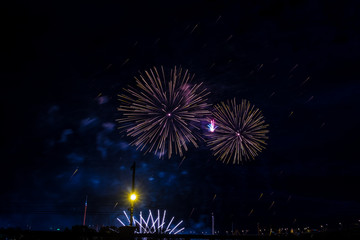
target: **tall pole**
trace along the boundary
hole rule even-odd
[[[88,196],[86,195],[85,207],[84,212],[83,222],[83,226],[85,226],[86,217],[87,207],[87,200]]]
[[[212,235],[216,234],[215,233],[214,228],[214,215],[212,211]]]
[[[131,168],[133,170],[132,179],[132,193],[134,193],[135,187],[135,174],[136,162],[134,162]]]
[[[132,180],[132,190],[131,194],[134,194],[135,188],[135,172],[136,164],[135,161],[131,167],[132,171],[133,169]],[[134,204],[134,200],[129,201],[131,202],[130,211],[130,226],[133,226],[133,218]]]

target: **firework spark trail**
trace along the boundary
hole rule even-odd
[[[185,228],[184,227],[180,229],[173,234],[175,235],[184,230]]]
[[[154,228],[157,229],[155,227],[157,220],[154,221],[151,211],[149,209],[149,215],[150,213],[152,223],[153,223],[150,228],[150,229]]]
[[[184,221],[182,220],[168,233],[170,234]]]
[[[170,71],[170,78],[166,80],[164,69],[161,66],[161,75],[155,67],[136,78],[136,87],[131,87],[123,90],[127,93],[119,95],[119,99],[121,103],[118,110],[122,115],[117,121],[120,125],[119,129],[125,131],[126,135],[135,139],[130,143],[146,153],[153,152],[161,158],[162,158],[167,150],[169,159],[173,153],[183,156],[184,152],[188,150],[188,145],[190,142],[197,148],[197,141],[203,139],[197,131],[201,122],[211,113],[207,110],[210,105],[206,103],[209,92],[202,87],[202,83],[198,84],[192,84],[190,83],[193,78],[187,70],[175,68]]]
[[[178,166],[179,169],[185,159],[187,157],[184,156]]]
[[[306,82],[310,80],[310,77],[307,77],[301,84],[301,86],[305,84]]]
[[[169,223],[165,231],[165,232],[169,231],[169,228],[171,224],[174,219],[174,218],[173,216]]]
[[[69,179],[69,181],[74,177],[72,176],[76,176],[74,175],[78,172],[79,168],[76,168],[75,170]]]
[[[163,227],[165,223],[165,219],[166,211],[165,209],[164,212],[161,226],[161,231],[163,231]]]
[[[195,209],[196,208],[192,208],[192,211],[190,212],[189,219],[191,217]]]
[[[118,217],[117,219],[124,227],[125,225]]]
[[[206,135],[209,136],[208,144],[213,152],[214,156],[218,156],[218,160],[228,163],[232,160],[233,164],[241,162],[245,160],[253,159],[264,149],[266,144],[265,140],[269,138],[265,135],[270,131],[266,129],[268,126],[263,119],[261,111],[253,106],[246,100],[242,100],[241,104],[236,104],[236,100],[234,99],[226,103],[222,102],[214,107],[213,114],[213,118],[217,123],[217,130]]]
[[[274,206],[275,202],[276,201],[273,201],[268,209],[269,210]]]
[[[126,211],[123,211],[123,212],[126,217],[128,221],[129,223],[130,221],[130,220],[127,214],[126,215]]]

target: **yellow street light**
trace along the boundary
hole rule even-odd
[[[130,196],[130,200],[133,201],[135,201],[137,197],[135,193],[132,193]]]

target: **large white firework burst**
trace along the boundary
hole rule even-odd
[[[166,222],[166,210],[164,210],[162,216],[160,210],[157,210],[157,217],[153,216],[153,215],[150,209],[147,217],[144,216],[140,210],[139,218],[137,220],[134,216],[133,218],[133,222],[134,222],[136,227],[137,227],[136,233],[140,233],[163,234],[177,234],[184,230],[185,229],[184,227],[180,228],[178,228],[181,224],[183,222],[182,220],[176,224],[173,224],[174,218],[173,216],[167,225]],[[129,223],[130,223],[130,219],[126,211],[123,211],[125,217],[128,222]],[[126,226],[126,225],[118,216],[117,220],[123,225],[121,226]]]

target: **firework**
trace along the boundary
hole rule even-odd
[[[119,129],[125,131],[126,135],[135,139],[130,143],[146,153],[153,152],[161,158],[162,158],[167,150],[169,159],[173,153],[183,156],[184,151],[188,151],[188,145],[190,142],[197,148],[197,141],[203,140],[198,132],[201,121],[205,120],[210,113],[207,109],[209,106],[206,102],[206,97],[209,93],[206,89],[202,89],[202,83],[198,84],[191,84],[192,77],[188,71],[176,68],[171,70],[168,79],[165,77],[165,73],[163,67],[161,67],[161,75],[155,67],[136,78],[136,87],[131,87],[123,90],[127,93],[119,95],[119,99],[121,103],[118,111],[123,115],[117,121],[120,125]]]
[[[215,127],[215,120],[213,119],[209,122],[211,123],[207,125],[210,132],[214,132],[217,127],[216,125]]]
[[[139,220],[135,219],[135,217],[133,217],[133,221],[135,224],[137,228],[136,232],[139,233],[147,233],[168,234],[176,234],[184,230],[185,229],[184,227],[179,229],[176,229],[182,224],[182,220],[175,225],[175,224],[172,225],[174,218],[173,216],[168,224],[165,223],[166,214],[166,210],[165,209],[161,217],[161,215],[160,210],[157,210],[157,216],[155,219],[151,211],[150,209],[148,217],[143,217],[142,213],[140,210]],[[127,211],[123,211],[124,215],[129,223],[130,223],[130,221],[129,217],[126,212]],[[126,226],[123,221],[119,218],[116,219],[124,226]]]
[[[209,131],[208,135],[209,137],[208,144],[213,152],[214,156],[225,163],[232,161],[233,164],[241,162],[245,160],[253,159],[265,148],[268,130],[266,128],[268,127],[263,118],[261,111],[253,106],[246,100],[242,100],[241,104],[237,104],[235,99],[234,99],[226,103],[222,102],[214,107],[213,114],[213,119],[211,119],[211,124],[215,122],[217,123],[217,128],[213,131]]]

